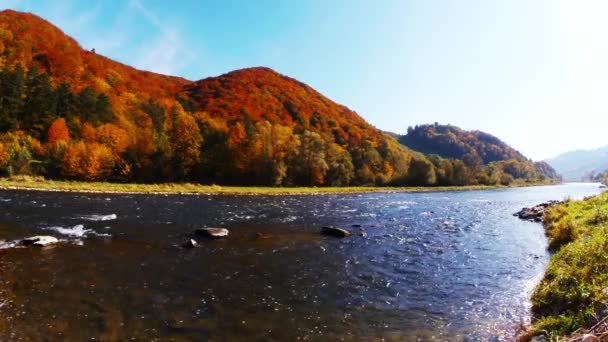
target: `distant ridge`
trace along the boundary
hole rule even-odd
[[[608,170],[608,146],[587,150],[579,150],[567,152],[545,161],[553,167],[563,176],[564,180],[571,181],[581,181],[592,173],[600,173]]]

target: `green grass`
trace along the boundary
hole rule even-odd
[[[608,223],[608,192],[582,201],[569,201],[561,205],[550,208],[544,219],[550,249],[555,252],[550,261],[545,275],[532,297],[532,311],[536,320],[527,336],[543,334],[553,340],[557,340],[559,336],[565,336],[582,327],[589,327],[608,314],[608,299],[602,292],[608,285],[608,239],[606,227]]]
[[[312,194],[330,194],[376,192],[416,192],[480,190],[498,188],[502,186],[483,186],[479,185],[471,186],[427,187],[375,187],[371,186],[349,187],[248,187],[205,185],[186,183],[172,183],[150,184],[128,183],[86,182],[65,181],[47,180],[41,177],[29,176],[16,176],[8,178],[0,178],[0,189],[13,189],[82,192],[121,193],[166,194],[221,194],[244,195],[279,195]],[[540,185],[529,183],[523,183],[516,186]]]

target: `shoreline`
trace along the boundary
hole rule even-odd
[[[31,177],[19,177],[15,179],[0,178],[0,190],[35,191],[79,193],[114,194],[170,195],[199,195],[203,196],[218,195],[240,195],[247,196],[270,195],[325,195],[348,194],[379,193],[402,193],[449,192],[502,189],[535,186],[555,185],[560,183],[527,183],[515,184],[507,186],[497,185],[438,186],[428,187],[378,187],[374,186],[332,187],[273,187],[205,185],[189,183],[168,183],[150,184],[128,183],[85,182],[48,180]]]
[[[608,324],[602,324],[608,320],[608,314],[605,308],[608,297],[608,283],[605,276],[608,272],[608,261],[605,257],[605,249],[608,244],[608,237],[604,224],[608,223],[608,191],[580,200],[562,202],[548,208],[541,221],[548,243],[550,257],[547,267],[533,290],[531,298],[531,312],[534,319],[526,332],[519,336],[518,341],[530,341],[535,337],[542,336],[551,341],[555,340],[577,341],[587,336],[591,339],[608,337]]]

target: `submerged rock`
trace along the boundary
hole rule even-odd
[[[350,232],[344,229],[330,226],[323,226],[321,230],[321,234],[335,237],[344,238],[350,236],[351,234]]]
[[[199,228],[195,230],[195,234],[200,236],[216,238],[223,238],[228,236],[229,232],[229,230],[225,228]]]
[[[27,246],[30,245],[38,247],[42,247],[53,244],[57,243],[60,241],[56,238],[51,236],[34,236],[32,237],[24,238],[21,242],[22,244]]]
[[[183,245],[184,248],[193,248],[198,247],[198,243],[193,239],[189,239],[189,241],[185,242]]]

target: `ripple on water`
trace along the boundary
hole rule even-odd
[[[97,214],[95,215],[85,215],[78,217],[85,220],[94,221],[110,221],[118,219],[116,214],[101,215]]]
[[[529,291],[548,258],[541,228],[512,218],[513,209],[572,194],[593,194],[591,190],[565,187],[553,187],[448,193],[263,197],[89,196],[86,201],[76,195],[1,192],[1,199],[9,199],[10,216],[2,215],[2,231],[11,231],[10,237],[37,234],[45,225],[71,242],[80,241],[111,225],[112,232],[121,232],[114,239],[86,239],[87,248],[62,247],[48,250],[17,249],[0,251],[0,273],[16,265],[10,275],[0,277],[20,300],[14,308],[3,307],[0,319],[0,340],[9,339],[2,329],[1,317],[14,317],[10,330],[31,334],[25,338],[36,340],[59,334],[76,339],[126,340],[133,337],[143,340],[240,340],[252,336],[261,340],[357,340],[361,339],[430,340],[509,340],[522,322],[529,318],[528,305]],[[192,236],[193,227],[212,226],[222,221],[230,231],[229,239],[200,241],[200,248],[174,248]],[[349,239],[333,239],[318,234],[320,225],[348,227],[358,225]],[[115,221],[81,220],[90,214],[94,204],[98,213],[116,213]],[[53,211],[34,206],[30,201],[53,204]],[[363,231],[368,237],[356,236]]]

